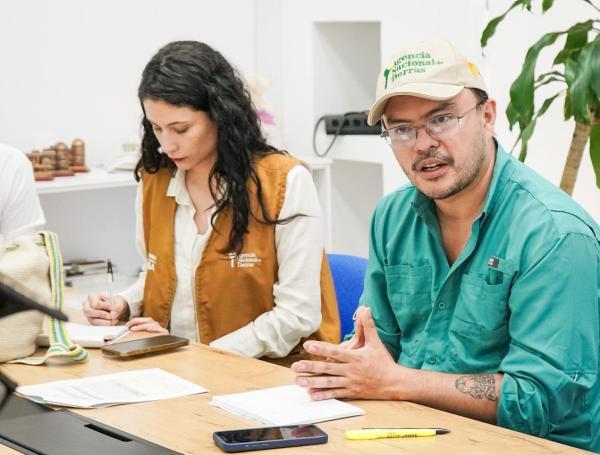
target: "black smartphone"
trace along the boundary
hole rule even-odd
[[[158,336],[111,344],[102,346],[101,350],[104,354],[121,357],[130,357],[145,354],[157,352],[184,346],[189,344],[189,339],[170,335],[161,335]]]
[[[226,452],[237,452],[286,447],[308,445],[323,444],[328,442],[328,436],[324,431],[314,424],[306,424],[302,425],[295,425],[246,429],[223,431],[218,431],[213,433],[213,439],[216,445],[217,445]]]

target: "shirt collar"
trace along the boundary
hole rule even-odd
[[[186,171],[182,170],[176,169],[170,181],[166,195],[169,197],[174,197],[178,205],[185,205],[194,207],[186,187],[185,180]],[[221,186],[217,193],[218,197],[222,197],[227,187],[226,182],[221,182]],[[215,207],[212,208],[210,214],[214,211]]]
[[[167,191],[167,197],[174,197],[177,204],[180,205],[187,205],[192,206],[192,202],[186,188],[185,181],[185,171],[177,169],[171,179]]]
[[[492,212],[499,197],[502,193],[510,176],[514,171],[514,167],[511,161],[510,156],[504,149],[500,143],[494,138],[494,142],[496,146],[496,155],[492,178],[484,204],[481,215],[482,219],[483,218]]]
[[[494,138],[494,142],[496,146],[496,153],[492,179],[490,183],[480,218],[485,218],[492,211],[499,196],[502,193],[507,181],[514,170],[509,154],[504,149],[500,143]],[[433,216],[435,218],[433,203],[432,199],[428,197],[416,189],[412,203],[412,207],[418,215],[427,221]]]

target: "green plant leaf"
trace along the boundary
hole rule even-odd
[[[596,184],[599,189],[600,187],[600,123],[595,123],[597,124],[593,125],[590,134],[590,154],[593,168],[595,173],[596,179]]]
[[[565,32],[552,32],[544,35],[528,50],[521,73],[513,83],[510,89],[510,101],[514,110],[516,111],[518,120],[526,125],[530,123],[533,117],[534,111],[534,76],[535,68],[540,51],[545,47],[554,43],[558,37]]]
[[[598,111],[598,107],[600,104],[600,34],[594,39],[592,47],[590,67],[591,73],[591,90],[595,98],[594,104],[596,105],[596,111]]]
[[[538,118],[544,115],[548,109],[555,99],[563,93],[562,91],[546,99],[542,105],[542,106],[536,114],[536,118]]]
[[[577,73],[577,62],[570,58],[565,61],[565,78],[566,82],[569,87],[571,86],[574,80]]]
[[[544,13],[553,6],[554,0],[543,0],[542,7],[542,13]]]
[[[511,6],[501,15],[494,18],[487,24],[481,36],[480,41],[481,47],[484,48],[486,47],[489,40],[495,33],[498,25],[506,16],[511,10],[520,5],[524,7],[528,7],[529,11],[531,8],[531,0],[515,0]]]
[[[555,99],[563,93],[559,92],[554,95],[546,99],[530,123],[522,130],[516,143],[520,140],[521,142],[521,150],[519,156],[519,160],[524,161],[526,157],[527,153],[527,146],[528,142],[532,136],[536,126],[537,119],[545,114],[548,109]]]
[[[509,103],[506,110],[506,115],[509,122],[509,127],[511,131],[515,123],[517,123],[519,116],[517,111],[515,110],[513,105],[509,101]]]
[[[565,121],[571,118],[573,115],[571,108],[570,94],[567,91],[567,94],[565,98],[564,107],[564,115]]]
[[[527,154],[528,146],[528,142],[532,135],[536,125],[536,120],[533,120],[528,124],[526,128],[522,130],[522,133],[520,137],[521,143],[521,148],[518,159],[523,162],[525,161]]]
[[[563,78],[551,77],[542,82],[536,83],[534,87],[536,91],[540,86],[546,85],[552,82],[563,82],[564,84],[565,80]]]
[[[570,94],[571,106],[575,120],[582,123],[589,124],[589,108],[588,99],[590,98],[591,84],[591,69],[592,51],[596,41],[592,41],[584,46],[577,60],[577,64],[574,77],[569,87]]]
[[[564,78],[564,74],[562,72],[558,71],[554,70],[556,71],[552,71],[544,73],[538,76],[538,77],[536,80],[536,82],[538,82],[542,81],[544,77],[550,76],[550,75]]]
[[[521,150],[518,157],[519,161],[524,162],[526,158],[528,148],[526,143],[524,144],[522,144]]]
[[[568,57],[576,60],[583,46],[587,43],[589,31],[593,28],[594,20],[589,20],[585,22],[575,24],[567,30],[567,38],[564,47],[556,56],[553,63],[555,65],[564,63]]]
[[[597,9],[598,9],[591,0],[582,0],[585,2],[589,4],[593,7]]]

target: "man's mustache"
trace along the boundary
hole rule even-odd
[[[416,161],[412,164],[412,169],[415,173],[419,164],[423,161],[427,159],[433,158],[441,161],[449,165],[454,165],[454,159],[449,155],[436,149],[431,149],[426,152],[419,154]]]

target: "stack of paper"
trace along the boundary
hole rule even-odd
[[[127,327],[123,325],[117,326],[97,326],[72,323],[67,322],[64,325],[73,343],[78,344],[84,347],[93,348],[100,348],[104,343],[104,338],[110,336],[114,340],[127,332]],[[37,336],[36,343],[39,346],[49,346],[49,338],[48,333],[43,333]],[[45,323],[45,330],[48,330]]]
[[[77,379],[56,381],[28,386],[21,386],[16,389],[17,393],[38,403],[84,408],[98,408],[120,404],[167,399],[208,392],[204,388],[158,368],[150,369],[136,370]]]
[[[305,389],[295,385],[291,385],[214,397],[211,404],[237,415],[261,422],[265,424],[280,426],[313,423],[361,415],[365,414],[364,410],[350,404],[333,399],[318,401],[312,400]]]

